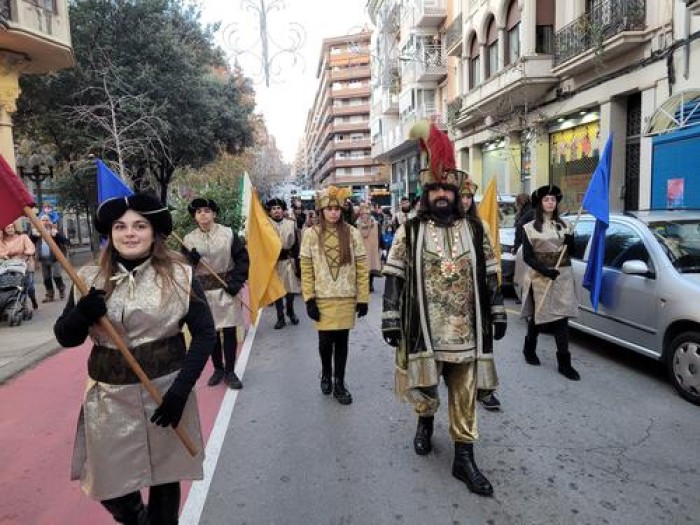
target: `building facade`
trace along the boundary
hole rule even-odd
[[[697,174],[690,168],[680,175],[662,171],[662,164],[654,161],[656,152],[672,151],[663,144],[697,139],[688,151],[700,151],[700,135],[693,126],[700,121],[700,72],[695,66],[700,48],[700,5],[690,0],[570,0],[448,0],[445,21],[437,30],[447,63],[446,81],[435,91],[434,107],[446,110],[448,128],[455,141],[458,166],[467,171],[482,187],[495,177],[500,193],[529,192],[541,184],[554,183],[563,188],[565,208],[576,212],[608,135],[613,135],[613,164],[610,201],[613,210],[632,210],[660,205],[667,187],[684,187],[686,206],[700,190]],[[379,14],[391,4],[406,12],[426,5],[426,1],[378,1],[368,7]],[[382,37],[379,21],[374,35]],[[381,130],[382,138],[391,136]]]
[[[305,172],[303,180],[305,186],[317,188],[331,184],[351,188],[356,198],[368,200],[374,196],[382,195],[386,190],[386,178],[379,165],[372,157],[369,132],[370,98],[370,56],[369,52],[370,32],[363,31],[355,34],[324,39],[318,64],[317,75],[319,82],[313,105],[308,114],[303,144]]]

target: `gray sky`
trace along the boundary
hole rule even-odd
[[[288,0],[281,3],[283,9],[271,11],[268,15],[268,26],[273,37],[281,43],[289,42],[289,23],[294,22],[303,26],[306,37],[304,46],[300,51],[302,59],[300,65],[293,66],[289,60],[280,58],[278,62],[284,73],[267,88],[261,78],[257,78],[255,83],[257,111],[263,114],[269,131],[274,136],[286,162],[290,162],[294,159],[299,141],[303,133],[307,113],[311,106],[318,84],[316,73],[322,39],[357,32],[366,24],[370,24],[365,8],[366,0]],[[257,13],[243,6],[252,4],[259,5],[261,0],[203,0],[201,4],[205,22],[221,21],[220,43],[228,52],[230,48],[223,39],[230,32],[231,24],[236,24],[237,32],[240,36],[237,46],[260,53]],[[246,75],[255,78],[259,70],[259,62],[249,55],[241,55],[239,61]],[[266,4],[271,4],[273,0],[266,0]],[[270,54],[275,53],[272,47]]]

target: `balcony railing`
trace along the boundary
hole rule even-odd
[[[11,19],[12,12],[11,8],[12,0],[0,0],[0,24],[6,25]]]
[[[445,37],[445,49],[449,52],[456,46],[460,43],[462,36],[462,13],[459,14],[450,24],[447,30]]]
[[[555,38],[554,61],[555,66],[560,64],[590,49],[600,45],[607,40],[625,31],[643,30],[645,26],[646,14],[646,0],[603,0],[595,3],[589,12],[578,18],[557,32]]]

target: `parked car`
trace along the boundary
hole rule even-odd
[[[700,211],[663,211],[659,210],[610,214],[610,225],[606,233],[603,279],[600,303],[597,313],[592,308],[589,291],[581,287],[595,221],[592,216],[583,215],[575,228],[575,252],[571,257],[579,304],[579,317],[570,321],[572,327],[648,356],[665,364],[672,385],[682,397],[692,403],[700,405]]]
[[[502,281],[502,286],[512,286],[515,264],[515,255],[511,253],[512,248],[514,244],[515,234],[514,224],[517,211],[515,207],[515,196],[511,195],[498,195],[497,199],[498,201],[500,216],[499,239],[501,250],[501,259]],[[476,196],[476,203],[480,205],[481,196]]]

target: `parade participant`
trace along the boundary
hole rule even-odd
[[[34,282],[35,268],[35,255],[36,249],[34,244],[28,236],[24,233],[17,233],[15,225],[16,224],[12,223],[5,227],[0,243],[0,258],[11,259],[15,258],[23,260],[27,266],[25,278],[25,285],[27,289],[27,294],[31,301],[34,310],[38,308],[38,303],[36,297]]]
[[[412,209],[411,203],[408,197],[405,196],[400,199],[400,210],[394,214],[393,223],[395,228],[397,228],[405,223],[409,219],[409,215]]]
[[[477,203],[474,200],[474,196],[479,186],[466,178],[460,189],[460,198],[465,214],[475,220],[480,220],[484,229],[484,233],[491,244],[491,233],[488,224],[479,216]],[[496,411],[501,409],[501,402],[495,395],[495,389],[479,389],[477,393],[477,398],[484,408],[491,411]],[[495,360],[494,362],[494,371],[495,369]],[[492,346],[491,342],[488,346]]]
[[[356,227],[360,233],[364,244],[367,260],[367,265],[369,273],[369,288],[370,292],[374,292],[373,281],[375,275],[381,275],[380,239],[379,232],[379,226],[370,213],[370,208],[368,204],[360,202],[358,218],[356,223]]]
[[[343,219],[345,223],[354,226],[356,221],[357,215],[355,212],[355,207],[352,199],[348,196],[343,202],[341,209],[342,209]],[[348,194],[350,193],[348,190]]]
[[[421,138],[419,143],[429,154],[429,168],[421,171],[422,201],[416,218],[410,220],[398,230],[384,268],[385,282],[382,330],[385,341],[396,348],[396,393],[413,403],[419,419],[413,446],[416,454],[424,455],[431,452],[434,416],[439,405],[438,390],[439,376],[443,377],[448,390],[449,433],[456,446],[451,473],[476,494],[491,496],[493,487],[475,464],[473,444],[478,438],[476,419],[476,396],[478,388],[495,388],[496,380],[492,356],[491,333],[496,341],[506,334],[506,315],[497,279],[497,262],[481,221],[465,215],[458,198],[458,189],[466,173],[455,169],[454,150],[447,136],[432,125],[427,139]]]
[[[304,234],[301,250],[302,290],[309,317],[314,321],[319,334],[319,352],[322,366],[320,386],[324,395],[332,393],[339,403],[345,405],[352,403],[352,396],[345,383],[345,375],[348,352],[349,331],[354,327],[356,314],[360,318],[368,313],[368,274],[365,249],[361,236],[357,229],[344,222],[341,206],[346,190],[330,186],[317,193],[316,202],[320,223]]]
[[[532,206],[531,196],[526,193],[521,193],[516,196],[515,205],[517,211],[514,224],[515,232],[514,244],[511,252],[515,255],[522,244],[524,225],[531,221],[535,218],[535,212]]]
[[[248,277],[249,257],[244,243],[230,228],[215,222],[220,208],[213,199],[195,198],[188,206],[188,211],[197,224],[197,228],[185,236],[183,250],[195,269],[196,274],[204,289],[214,320],[216,329],[220,334],[212,354],[214,372],[208,382],[209,387],[217,385],[223,380],[229,388],[239,389],[243,386],[235,371],[235,362],[237,346],[237,327],[243,325],[242,306],[239,293]],[[218,274],[219,278],[211,274],[212,270]],[[207,264],[200,264],[200,260]]]
[[[300,322],[294,311],[294,295],[300,293],[299,272],[299,238],[295,221],[285,218],[286,204],[282,199],[274,198],[267,201],[266,206],[270,217],[270,221],[280,239],[282,246],[278,259],[276,270],[286,292],[285,298],[278,299],[275,303],[277,314],[277,321],[273,328],[280,329],[286,326],[284,314],[286,305],[286,313],[292,325],[296,325]]]
[[[304,212],[303,206],[300,200],[293,199],[292,204],[293,217],[291,217],[295,222],[298,230],[300,231],[304,226],[306,221],[306,215]]]
[[[72,466],[72,479],[80,479],[83,490],[91,498],[100,501],[117,522],[127,524],[177,524],[180,499],[180,480],[203,479],[203,444],[195,395],[192,390],[215,344],[216,334],[211,313],[203,290],[183,256],[168,249],[164,241],[172,230],[172,218],[167,208],[150,195],[138,194],[105,200],[96,211],[95,229],[108,238],[98,266],[85,266],[77,272],[91,291],[84,296],[73,286],[64,310],[53,328],[58,341],[64,347],[80,346],[89,334],[94,344],[87,363],[88,379],[79,419]],[[103,315],[108,318],[154,385],[163,395],[162,403],[157,406],[115,345],[97,323]],[[181,426],[200,452],[194,457],[189,455],[176,434],[170,427]],[[140,488],[151,487],[147,511],[141,499]],[[186,324],[192,337],[188,351],[180,328]]]
[[[580,374],[571,366],[571,355],[569,349],[568,318],[577,316],[578,312],[570,255],[574,250],[574,238],[571,227],[566,221],[560,218],[558,206],[563,196],[560,188],[554,185],[546,185],[537,189],[533,195],[533,206],[535,210],[535,219],[524,226],[524,232],[522,249],[524,262],[530,267],[523,277],[522,305],[521,316],[528,319],[528,329],[523,348],[524,359],[528,364],[536,366],[541,364],[536,352],[537,340],[540,332],[545,331],[554,335],[557,349],[558,372],[571,380],[580,380]],[[566,246],[566,250],[559,267],[555,268],[561,252]],[[550,282],[549,290],[545,292]]]
[[[35,242],[36,248],[36,255],[41,265],[43,281],[46,290],[46,294],[42,302],[47,303],[55,300],[54,284],[58,290],[60,299],[64,299],[66,287],[61,272],[61,268],[55,256],[51,251],[48,244],[42,239],[38,232],[32,232],[31,239]],[[49,215],[44,214],[40,218],[43,226],[50,234],[55,242],[65,255],[69,245],[69,241],[63,234],[58,231],[57,225],[53,223]]]

